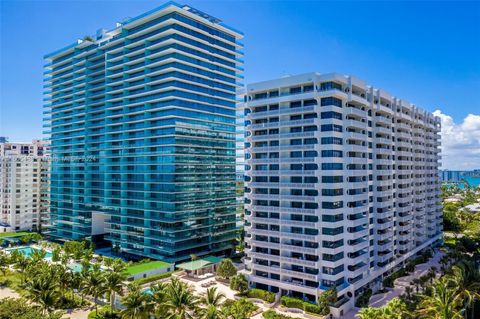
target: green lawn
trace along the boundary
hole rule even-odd
[[[129,275],[133,275],[147,271],[152,270],[159,268],[162,268],[170,266],[171,264],[161,261],[154,261],[150,262],[142,263],[130,265],[126,270],[126,271]]]
[[[19,237],[30,234],[30,232],[10,232],[8,233],[0,233],[0,238],[9,237]]]

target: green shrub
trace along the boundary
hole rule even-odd
[[[282,296],[280,301],[282,305],[288,308],[295,308],[302,309],[303,311],[304,305],[303,307],[304,301],[300,299],[287,296]]]
[[[230,289],[237,291],[242,295],[246,294],[248,291],[248,282],[244,274],[239,274],[231,278],[230,285]]]
[[[307,312],[317,314],[323,314],[323,308],[316,304],[312,304],[307,302],[304,302],[304,310]]]
[[[273,310],[268,310],[262,314],[263,318],[266,319],[293,319],[293,317],[288,316],[281,314],[278,313]]]
[[[408,270],[412,267],[408,267],[408,264],[406,268],[402,268],[388,276],[389,277],[384,278],[383,282],[383,286],[386,287],[393,288],[394,286],[394,281],[399,278],[408,275],[410,271]],[[415,267],[414,265],[413,268]]]
[[[118,312],[113,311],[113,313],[111,310],[109,305],[105,305],[105,306],[98,308],[98,315],[93,309],[88,315],[88,319],[119,319],[121,318]]]
[[[327,304],[325,307],[324,307],[320,305],[307,302],[300,299],[287,296],[282,296],[280,301],[283,306],[290,308],[295,308],[303,310],[310,313],[316,314],[320,314],[324,315],[329,313],[329,309]]]
[[[173,273],[174,272],[166,272],[168,273],[159,274],[151,276],[146,278],[142,278],[134,280],[132,281],[140,285],[142,285],[155,281],[170,277]]]
[[[356,299],[355,306],[359,308],[367,307],[370,299],[372,295],[372,291],[371,289],[367,289]]]
[[[228,259],[223,259],[218,266],[217,271],[217,276],[227,280],[236,275],[237,275],[237,270],[231,260],[227,258]]]
[[[268,303],[273,303],[275,300],[275,293],[260,289],[251,289],[250,291],[249,289],[247,296],[250,298],[254,298],[261,299],[267,302]]]

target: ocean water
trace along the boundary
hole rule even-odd
[[[480,177],[465,177],[465,180],[471,185],[469,186],[476,187],[480,186]]]

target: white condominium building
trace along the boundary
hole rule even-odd
[[[416,253],[439,240],[442,235],[442,217],[438,169],[439,165],[440,120],[429,113],[380,89],[376,89],[354,77],[337,74],[309,73],[248,85],[245,99],[246,151],[245,192],[246,265],[251,286],[314,301],[321,292],[335,285],[340,299],[332,309],[334,316],[340,317],[353,306],[356,298],[365,288],[377,288],[383,277]]]
[[[48,171],[47,159],[45,155],[46,150],[46,146],[44,142],[39,140],[35,140],[31,143],[10,143],[5,141],[0,143],[0,233],[5,232],[28,230],[39,231],[42,218],[46,217],[47,189],[46,179]]]

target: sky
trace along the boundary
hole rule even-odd
[[[340,1],[176,1],[182,4],[188,4],[220,19],[225,23],[244,32],[245,84],[289,75],[316,71],[322,73],[336,72],[354,75],[373,85],[438,115],[442,120],[442,167],[450,169],[480,169],[480,1],[467,2],[457,1],[392,2]],[[23,1],[0,0],[0,136],[8,136],[11,141],[26,141],[42,137],[43,73],[44,55],[72,43],[86,35],[94,35],[99,28],[110,29],[126,17],[134,17],[158,6],[167,1]]]

